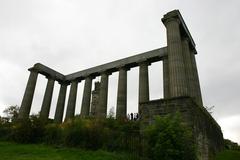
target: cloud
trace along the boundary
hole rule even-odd
[[[240,144],[240,122],[239,124],[240,120],[240,114],[236,115],[234,115],[220,119],[218,121],[222,129],[224,136],[225,139],[229,139]]]

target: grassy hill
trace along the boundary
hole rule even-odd
[[[134,158],[126,154],[114,153],[112,153],[104,151],[87,151],[79,149],[69,148],[56,148],[48,146],[43,145],[29,144],[18,144],[7,142],[0,142],[0,160],[77,160],[75,159],[82,160],[129,160]]]
[[[224,150],[226,151],[224,151],[220,153],[216,156],[216,160],[240,160],[240,151]]]
[[[30,144],[19,144],[7,142],[0,142],[0,160],[77,160],[128,160],[132,160],[135,158],[125,153],[113,153],[99,150],[97,151],[88,151],[80,149],[72,148],[58,148],[44,145]],[[226,150],[220,153],[219,153],[215,159],[216,160],[240,160],[240,151]]]

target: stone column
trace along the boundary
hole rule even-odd
[[[197,66],[195,58],[195,55],[192,51],[190,55],[191,55],[192,68],[193,70],[194,86],[195,94],[197,103],[199,104],[197,105],[203,106],[201,91],[199,79],[198,74]]]
[[[44,119],[42,120],[47,120],[49,116],[50,107],[51,105],[52,97],[54,86],[54,84],[55,80],[49,77],[48,80],[44,96],[42,105],[40,113],[40,118]]]
[[[187,87],[185,73],[184,61],[182,53],[182,47],[180,29],[180,23],[179,19],[172,17],[168,18],[164,18],[162,19],[164,24],[165,24],[167,31],[167,45],[169,70],[169,77],[170,95],[171,97],[186,96],[187,94]]]
[[[169,58],[165,57],[163,59],[163,84],[164,98],[168,98],[170,97],[169,84],[169,74],[168,63],[168,59]]]
[[[187,86],[188,92],[187,90],[188,95],[194,98],[195,97],[194,80],[194,76],[191,59],[191,54],[193,53],[190,53],[189,42],[188,38],[183,38],[182,41],[182,45],[184,62],[186,78]]]
[[[100,89],[99,102],[96,109],[96,115],[97,117],[101,117],[105,118],[107,114],[107,106],[108,90],[108,79],[109,73],[105,72],[101,73],[101,80]]]
[[[65,121],[69,119],[74,117],[75,111],[76,102],[77,94],[78,81],[76,80],[75,80],[71,82],[71,86],[69,96],[67,108],[66,114]]]
[[[23,98],[19,112],[19,119],[29,118],[27,117],[29,117],[29,115],[31,108],[33,98],[36,84],[38,75],[38,72],[32,69],[30,69],[30,74],[27,84]]]
[[[83,96],[82,102],[81,113],[80,115],[83,116],[89,116],[90,106],[91,97],[92,81],[92,76],[91,78],[90,76],[86,78],[85,81]]]
[[[116,116],[117,120],[119,118],[126,118],[127,110],[127,69],[122,67],[122,68],[119,69],[118,87],[117,98],[117,107]]]
[[[149,100],[149,84],[148,71],[148,67],[149,63],[147,62],[140,62],[139,65],[140,66],[139,71],[139,103],[144,102],[150,101]]]
[[[68,84],[63,82],[59,82],[61,86],[60,85],[60,89],[58,97],[56,109],[54,118],[54,122],[57,123],[62,123],[63,116],[64,110],[65,101],[66,95],[67,86]]]

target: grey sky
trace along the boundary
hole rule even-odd
[[[240,44],[240,19],[240,1],[236,0],[221,1],[217,0],[123,0],[40,0],[0,0],[0,113],[7,105],[20,105],[29,74],[28,68],[39,62],[52,68],[62,73],[67,74],[139,53],[166,46],[166,31],[161,19],[164,14],[174,9],[179,9],[196,43],[198,52],[197,60],[204,104],[208,106],[215,105],[213,116],[220,124],[223,130],[224,136],[240,143],[240,102],[238,93],[240,89],[240,65],[239,60]],[[151,99],[162,97],[162,73],[161,62],[150,65],[150,93]],[[128,112],[136,111],[137,105],[138,67],[128,71]],[[46,84],[46,77],[39,76],[33,103],[33,108],[31,112],[36,113],[40,110],[42,100]],[[116,105],[117,73],[110,75],[109,94],[109,108]],[[56,82],[55,86],[51,112],[52,117],[55,109],[59,86]],[[76,112],[80,112],[81,97],[84,83],[80,83],[78,89],[77,107]]]

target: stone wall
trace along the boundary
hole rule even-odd
[[[179,112],[183,118],[184,122],[189,125],[192,130],[194,138],[197,148],[198,156],[200,160],[207,160],[214,155],[219,151],[223,149],[224,145],[223,137],[222,132],[220,127],[217,123],[208,112],[205,108],[198,106],[192,98],[188,97],[177,97],[175,98],[155,100],[146,102],[140,104],[140,111],[142,127],[150,124],[154,122],[154,116],[159,115],[163,116],[167,114]]]

